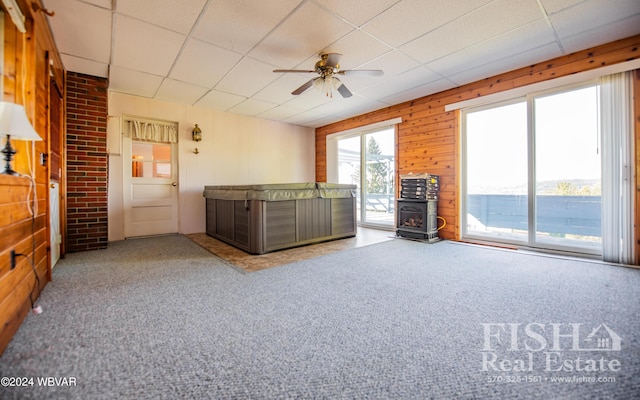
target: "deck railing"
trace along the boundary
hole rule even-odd
[[[601,196],[571,196],[544,195],[537,196],[536,205],[537,217],[535,230],[552,234],[570,234],[588,236],[601,236]],[[513,195],[497,195],[480,194],[467,196],[467,212],[486,227],[514,229],[526,231],[528,222],[528,207],[527,196]]]

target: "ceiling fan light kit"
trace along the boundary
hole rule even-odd
[[[333,97],[334,88],[342,97],[347,98],[352,96],[351,91],[334,75],[353,75],[357,74],[373,76],[379,76],[383,75],[383,71],[379,70],[340,70],[340,66],[339,62],[342,55],[338,53],[320,53],[321,59],[315,63],[315,70],[293,70],[277,69],[272,72],[279,73],[316,73],[321,76],[311,79],[298,88],[293,91],[291,95],[300,95],[313,86],[328,97]]]
[[[333,90],[337,90],[343,84],[339,79],[331,76],[328,76],[324,78],[320,77],[313,79],[313,86],[322,93],[326,96],[332,98]],[[350,91],[347,96],[342,97],[351,97]]]

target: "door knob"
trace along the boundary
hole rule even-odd
[[[172,182],[172,186],[175,186],[173,187],[177,186],[177,182]]]

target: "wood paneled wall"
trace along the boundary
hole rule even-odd
[[[18,4],[26,18],[26,33],[19,32],[6,11],[4,15],[4,71],[3,75],[4,91],[2,100],[22,104],[32,124],[43,140],[38,142],[33,142],[11,141],[17,151],[13,167],[21,176],[0,175],[0,275],[0,355],[31,308],[30,296],[34,301],[51,277],[49,249],[49,215],[48,211],[49,179],[49,169],[47,163],[40,165],[41,154],[48,154],[49,139],[49,93],[50,77],[64,88],[62,63],[43,13],[32,13],[31,2],[42,5],[40,1],[29,1],[19,0]],[[16,257],[16,268],[11,268],[11,251],[25,255]],[[29,176],[33,174],[35,180],[32,188]],[[37,270],[38,280],[33,272]]]
[[[460,240],[459,211],[460,213],[459,139],[458,112],[445,112],[445,105],[474,98],[605,66],[640,58],[640,35],[639,35],[533,65],[452,89],[389,107],[322,127],[316,129],[316,181],[326,181],[327,176],[326,153],[326,135],[399,117],[403,120],[398,126],[397,155],[397,174],[429,172],[441,176],[441,188],[438,214],[446,219],[447,225],[440,233],[440,238]],[[639,100],[636,96],[635,103],[637,110]]]

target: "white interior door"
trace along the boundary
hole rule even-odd
[[[124,179],[124,195],[125,237],[133,237],[166,234],[178,232],[178,193],[177,170],[177,147],[175,143],[162,143],[134,140],[125,137],[123,141]]]
[[[49,214],[50,218],[50,227],[51,269],[55,266],[60,257],[60,248],[62,240],[60,229],[60,209],[59,205],[60,201],[59,192],[59,183],[55,182],[51,182],[50,187],[50,195],[49,199],[50,205],[49,204],[50,212]]]

